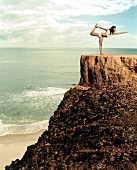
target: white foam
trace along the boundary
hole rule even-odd
[[[10,60],[12,61],[8,60],[9,61],[3,60],[5,61],[0,61],[0,65],[2,63],[17,63],[19,61],[14,61]]]
[[[59,103],[63,98],[64,93],[68,90],[67,89],[51,87],[45,88],[34,88],[34,87],[31,89],[26,89],[21,92],[12,94],[11,93],[7,93],[7,95],[3,100],[2,102],[4,102],[3,106],[9,108],[9,112],[11,110],[12,112],[16,105],[16,111],[21,111],[18,109],[24,108],[29,109],[29,112],[38,110],[42,110],[44,109],[48,115],[50,111],[52,115],[53,109],[54,107],[54,110],[56,105],[56,108]],[[9,104],[8,105],[8,106],[5,105]],[[48,113],[47,111],[48,109]]]
[[[20,125],[14,124],[3,124],[1,120],[0,121],[0,136],[4,136],[10,134],[23,134],[34,133],[39,131],[43,129],[47,130],[48,129],[49,121],[50,120],[45,120],[29,124]]]
[[[49,87],[45,89],[43,88],[39,88],[36,90],[26,91],[24,95],[28,97],[32,97],[45,96],[51,96],[56,95],[63,94],[68,90],[66,89],[51,87]]]
[[[62,95],[63,94],[67,91],[67,89],[57,88],[51,87],[47,87],[49,88],[44,89],[46,88],[39,88],[35,90],[31,90],[30,88],[30,90],[26,90],[19,94],[14,94],[16,95],[11,96],[13,101],[19,102],[23,101],[27,99],[38,99],[50,96]]]
[[[25,89],[21,92],[12,94],[13,93],[7,93],[7,95],[3,100],[3,107],[5,112],[0,113],[0,118],[1,116],[2,121],[0,121],[0,136],[2,136],[8,134],[18,134],[33,133],[38,131],[42,129],[46,129],[48,126],[48,120],[44,120],[43,119],[49,119],[49,117],[53,114],[57,107],[57,106],[62,99],[64,94],[67,90],[68,89],[57,88],[53,87],[43,88],[37,88],[31,87],[31,89]],[[37,120],[38,120],[37,122],[33,123],[33,122]],[[42,120],[44,121],[38,121]]]

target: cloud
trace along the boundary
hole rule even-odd
[[[121,35],[117,35],[116,34],[115,39],[103,39],[105,40],[104,43],[104,47],[113,48],[113,47],[116,48],[123,48],[121,47],[128,48],[136,48],[137,46],[137,35],[128,34],[125,34]]]
[[[56,7],[56,11],[59,12],[61,10],[63,12],[64,16],[69,16],[74,15],[72,16],[81,15],[109,15],[119,13],[129,9],[130,8],[137,5],[137,1],[127,0],[122,0],[124,1],[118,0],[100,0],[96,1],[82,0],[77,1],[71,0],[61,0],[55,1],[57,0],[52,0],[53,4],[53,8]],[[71,8],[66,8],[65,9],[65,5],[67,7],[68,4]]]
[[[7,0],[0,0],[0,14],[1,12],[0,19],[0,46],[4,42],[9,42],[13,43],[17,42],[23,45],[29,44],[30,45],[34,45],[34,43],[47,46],[54,45],[76,45],[81,45],[89,43],[90,41],[89,37],[85,38],[93,27],[95,23],[88,23],[88,21],[82,19],[82,16],[86,15],[88,16],[109,15],[113,14],[120,13],[131,8],[132,7],[137,5],[137,0],[100,0],[96,1],[88,0],[80,0],[78,1],[70,0],[22,0],[24,1],[19,0],[15,0],[11,1]],[[109,27],[114,23],[110,22],[112,21],[100,20],[99,19],[98,24]],[[117,27],[123,27],[120,25]]]

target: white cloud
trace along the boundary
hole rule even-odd
[[[61,16],[60,10],[63,14],[63,16],[69,16],[86,15],[109,15],[119,13],[129,9],[131,7],[137,5],[137,1],[135,0],[100,0],[96,1],[88,0],[81,0],[77,1],[71,0],[51,0],[52,3],[53,1],[53,9],[55,9],[57,15],[60,16]],[[69,8],[66,7],[69,6]]]
[[[0,2],[0,11],[1,15],[0,18],[0,45],[4,45],[9,42],[12,43],[18,42],[16,45],[22,44],[23,46],[27,44],[31,46],[35,45],[49,46],[51,45],[55,46],[56,45],[78,45],[76,46],[85,45],[85,46],[91,41],[92,41],[89,35],[90,30],[92,29],[95,23],[88,23],[88,21],[83,21],[81,17],[81,20],[74,17],[85,15],[97,16],[98,15],[109,15],[122,12],[132,7],[137,5],[137,0],[98,0],[94,1],[90,0],[80,0],[76,1],[72,0],[26,0],[23,1],[19,0],[8,1],[10,0],[4,0]],[[109,27],[114,24],[110,21],[103,20],[99,20],[98,23],[100,25]],[[119,29],[123,25],[118,25]]]
[[[123,48],[121,47],[126,48],[136,48],[137,46],[137,35],[125,34],[121,35],[117,35],[116,34],[115,39],[105,39],[103,46],[106,47],[111,48],[115,47],[113,48]]]

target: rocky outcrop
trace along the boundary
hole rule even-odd
[[[82,55],[81,58],[81,78],[79,84],[79,85],[83,86],[87,86],[96,85],[94,86],[107,85],[107,84],[112,85],[116,84],[119,85],[125,85],[133,83],[131,82],[136,82],[137,78],[137,74],[134,74],[135,72],[137,73],[137,57],[134,55],[106,55],[102,57],[102,55],[98,56],[94,55]]]
[[[6,167],[6,170],[17,170],[21,169],[30,170],[132,170],[137,169],[137,56],[111,55],[100,56],[94,55],[83,55],[81,58],[81,78],[78,86],[70,89],[64,96],[64,98],[51,118],[50,118],[48,131],[44,132],[36,144],[28,147],[26,152],[21,160],[13,161],[11,165]]]

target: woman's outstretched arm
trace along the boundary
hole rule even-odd
[[[114,32],[113,35],[124,34],[129,32]]]

